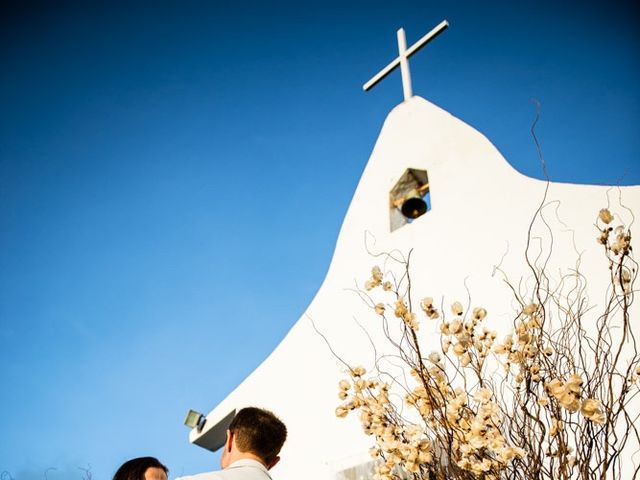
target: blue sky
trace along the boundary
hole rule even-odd
[[[640,100],[640,17],[635,2],[446,2],[408,0],[404,2],[187,2],[4,2],[0,8],[0,422],[0,472],[7,469],[16,480],[41,479],[47,467],[49,480],[79,478],[90,464],[94,480],[108,480],[120,463],[131,457],[151,454],[163,460],[175,475],[211,469],[218,463],[214,456],[188,443],[182,420],[188,407],[209,411],[269,354],[304,310],[322,282],[344,214],[387,112],[403,99],[399,73],[395,73],[368,93],[360,86],[396,56],[396,29],[404,25],[409,45],[446,17],[452,26],[410,61],[415,94],[434,102],[484,133],[518,171],[539,178],[542,172],[529,131],[535,112],[531,98],[541,101],[542,115],[538,129],[552,181],[599,184],[640,184]]]

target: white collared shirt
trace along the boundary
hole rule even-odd
[[[178,477],[174,480],[272,480],[266,467],[258,461],[250,459],[242,459],[234,462],[225,469],[220,471],[211,472],[207,472],[191,476]]]

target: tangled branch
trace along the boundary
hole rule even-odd
[[[346,366],[349,378],[339,381],[338,418],[358,411],[364,433],[375,439],[371,454],[377,459],[376,474],[380,480],[418,479],[439,480],[532,480],[621,479],[622,454],[630,440],[637,448],[640,438],[636,425],[638,413],[628,408],[639,392],[640,360],[636,337],[630,322],[630,308],[634,300],[637,266],[632,253],[630,230],[605,207],[597,216],[598,240],[608,267],[604,305],[598,309],[587,299],[587,279],[580,271],[580,263],[553,282],[549,276],[550,252],[530,255],[532,229],[530,225],[525,260],[534,281],[529,289],[505,280],[517,306],[509,334],[499,341],[497,332],[486,328],[487,309],[454,302],[446,314],[428,296],[416,305],[410,272],[411,255],[383,255],[384,271],[376,266],[358,294],[378,317],[392,354],[379,357],[378,352],[389,348],[375,349],[375,367],[369,375],[361,366]],[[439,349],[426,353],[417,334],[421,321],[437,322],[440,334]],[[397,375],[385,370],[397,360],[410,376]],[[400,330],[389,328],[396,322]],[[542,219],[550,234],[552,228]],[[374,295],[384,299],[376,302]]]

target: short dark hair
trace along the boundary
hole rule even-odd
[[[242,452],[249,452],[259,457],[267,463],[272,462],[276,457],[280,451],[287,437],[287,431],[286,427],[282,421],[270,411],[254,407],[248,407],[240,410],[233,419],[229,427],[229,431],[234,435],[237,447]]]
[[[121,465],[114,475],[113,480],[144,480],[144,475],[147,469],[152,468],[160,468],[168,475],[168,469],[157,459],[153,457],[138,457],[130,460]]]

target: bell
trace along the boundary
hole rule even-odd
[[[412,193],[403,203],[401,209],[402,214],[406,217],[410,219],[415,219],[426,213],[427,209],[427,205],[423,198],[416,192],[412,192]]]

